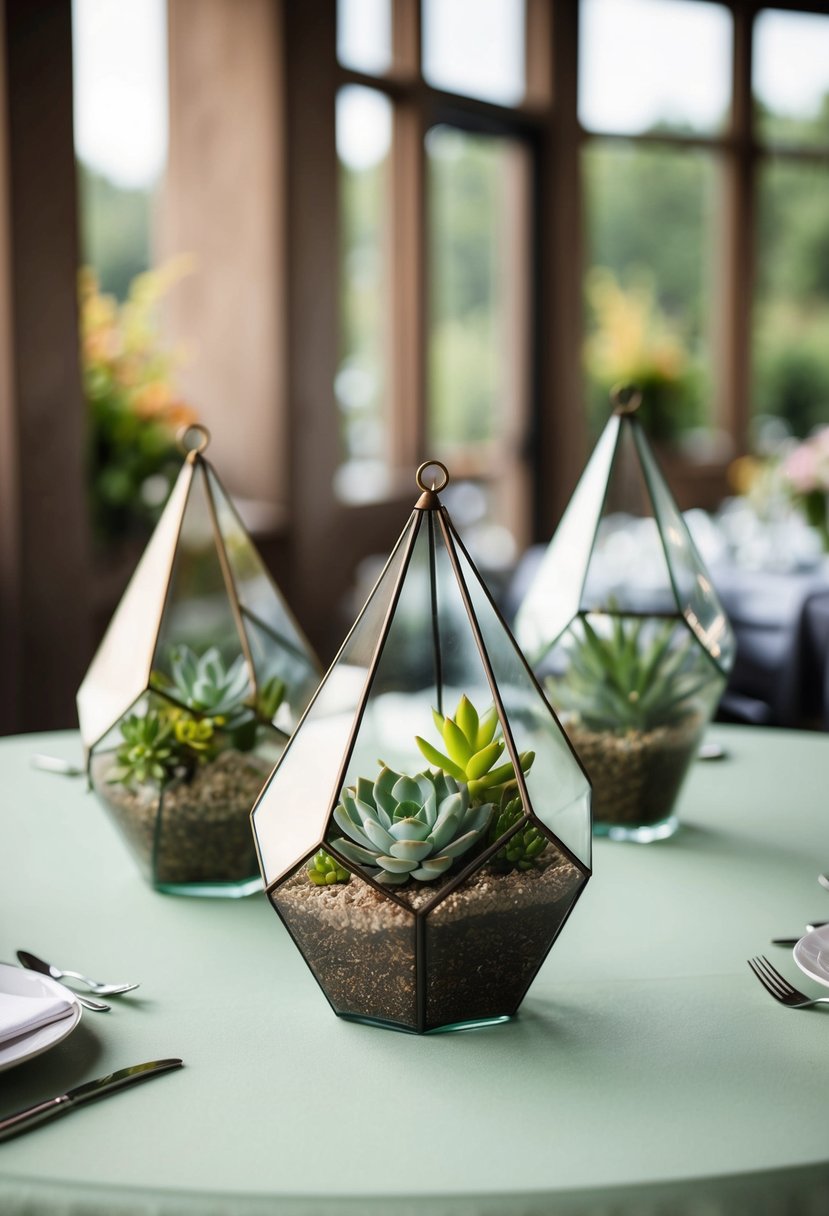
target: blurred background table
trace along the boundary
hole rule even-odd
[[[711,734],[727,748],[728,759],[696,766],[679,804],[683,828],[673,839],[647,847],[595,842],[595,875],[514,1022],[473,1032],[420,1038],[339,1021],[334,1015],[263,896],[228,902],[161,896],[145,886],[109,822],[81,782],[32,770],[29,759],[38,751],[78,758],[75,734],[9,738],[0,742],[4,795],[0,819],[0,960],[22,947],[95,975],[142,981],[138,993],[114,1001],[110,1015],[85,1013],[79,1028],[55,1049],[0,1076],[0,1115],[126,1064],[169,1055],[183,1055],[186,1069],[82,1110],[0,1146],[0,1210],[6,1216],[235,1216],[381,1213],[385,1216],[553,1216],[816,1212],[829,1210],[825,1067],[829,1015],[822,1009],[796,1013],[773,1003],[745,966],[748,956],[770,950],[769,937],[800,932],[807,920],[829,916],[829,896],[815,883],[819,868],[829,868],[829,829],[824,798],[829,742],[825,735],[718,725]],[[773,959],[796,982],[803,980],[786,951]]]

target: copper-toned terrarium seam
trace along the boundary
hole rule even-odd
[[[238,592],[230,563],[227,554],[207,470],[207,464],[200,452],[196,451],[193,463],[201,466],[205,484],[206,498],[220,566],[245,662],[248,669],[248,674],[255,699],[259,692],[258,679],[247,633],[245,629]]]
[[[473,565],[468,553],[443,509],[439,517],[447,548],[459,586],[470,623],[499,715],[506,744],[526,813],[550,832],[554,842],[585,875],[592,874],[592,868],[577,857],[572,851],[540,818],[533,809],[521,763],[488,653],[454,546],[456,540],[467,561]],[[565,739],[568,747],[580,770],[589,783],[589,777],[577,753],[564,732],[557,716],[531,670],[519,647],[513,643],[515,653],[536,692]],[[485,585],[481,583],[485,597],[493,610],[507,637],[512,638],[507,624]]]
[[[428,531],[431,611],[437,710],[442,716],[443,712],[443,670],[438,611],[434,518],[434,512],[430,512],[428,516]]]

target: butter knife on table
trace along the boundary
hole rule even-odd
[[[16,1135],[59,1115],[66,1113],[87,1102],[107,1095],[133,1084],[182,1066],[183,1061],[177,1057],[130,1066],[75,1087],[63,1094],[36,1104],[0,1120],[0,1140]]]

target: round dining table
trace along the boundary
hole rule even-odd
[[[748,968],[747,959],[765,953],[791,981],[814,994],[829,993],[798,972],[790,951],[770,944],[774,936],[796,937],[816,918],[829,920],[829,895],[816,880],[829,866],[829,735],[718,725],[708,733],[726,755],[694,766],[678,804],[681,828],[674,837],[649,845],[594,841],[593,876],[513,1021],[463,1032],[415,1036],[337,1019],[263,893],[234,901],[166,895],[149,888],[84,780],[33,767],[37,753],[81,763],[78,734],[64,732],[0,739],[0,960],[12,964],[19,948],[103,979],[141,982],[137,991],[112,999],[110,1013],[85,1012],[77,1028],[53,1048],[0,1074],[0,1117],[124,1066],[163,1057],[182,1056],[184,1068],[101,1100],[0,1144],[0,1212],[5,1216],[416,1216],[772,1216],[829,1212],[829,1005],[798,1012],[773,1001]]]

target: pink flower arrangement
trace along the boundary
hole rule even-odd
[[[817,492],[824,494],[829,493],[829,425],[815,432],[806,440],[793,449],[785,458],[782,465],[782,473],[790,491],[797,498]]]

